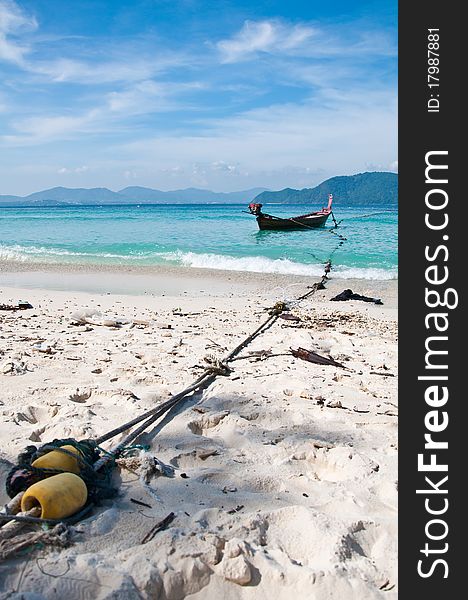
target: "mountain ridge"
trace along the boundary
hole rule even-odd
[[[353,175],[343,175],[330,178],[312,188],[297,189],[287,188],[277,191],[272,191],[265,188],[254,188],[237,192],[217,192],[196,188],[165,191],[139,186],[129,186],[115,192],[105,187],[87,188],[68,188],[60,186],[32,193],[26,196],[0,195],[0,206],[20,207],[118,204],[236,203],[249,203],[253,201],[261,203],[302,204],[325,205],[329,192],[333,194],[336,201],[343,205],[383,205],[396,204],[398,195],[398,175],[390,172],[366,172]]]
[[[328,179],[313,188],[306,188],[298,190],[289,187],[279,191],[266,191],[259,194],[254,201],[258,203],[303,204],[314,204],[326,205],[328,194],[333,194],[334,200],[343,205],[375,206],[384,205],[396,205],[398,200],[398,174],[390,172],[365,172],[347,176],[336,176]]]
[[[92,188],[68,188],[61,186],[32,193],[26,196],[0,195],[0,206],[22,206],[26,207],[56,205],[90,205],[113,204],[150,204],[204,202],[225,202],[229,203],[250,202],[256,195],[268,189],[263,187],[258,187],[237,192],[216,192],[195,188],[189,188],[178,190],[164,191],[138,186],[131,186],[115,192],[107,188],[100,187]]]

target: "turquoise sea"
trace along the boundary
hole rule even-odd
[[[357,277],[371,279],[392,279],[397,277],[397,211],[393,208],[346,207],[337,205],[334,210],[337,221],[341,221],[338,231],[348,239],[342,246],[338,246],[339,239],[330,232],[333,223],[330,216],[326,228],[293,232],[260,232],[254,217],[244,213],[245,205],[196,204],[179,205],[76,206],[41,208],[0,208],[0,260],[17,260],[29,262],[141,265],[174,265],[190,267],[317,276],[323,272],[323,263],[331,256],[335,274],[344,277]],[[302,205],[265,205],[263,211],[280,216],[300,215],[311,209]]]

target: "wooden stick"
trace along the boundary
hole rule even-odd
[[[21,500],[25,492],[21,491],[5,505],[3,510],[0,513],[0,514],[11,515],[16,515],[20,510],[21,504]],[[0,528],[5,523],[0,520]]]
[[[150,541],[154,538],[157,533],[167,528],[172,522],[175,518],[175,513],[172,512],[162,520],[155,525],[153,527],[150,531],[146,534],[141,543],[144,544]]]
[[[0,530],[0,540],[8,539],[18,534],[21,529],[29,523],[22,521],[8,521]],[[17,513],[17,516],[23,516],[40,517],[42,509],[38,506],[26,511]]]

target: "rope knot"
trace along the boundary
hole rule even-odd
[[[272,315],[278,315],[285,311],[289,311],[289,307],[285,302],[281,301],[279,301],[270,309],[269,310],[269,314]]]
[[[229,376],[232,370],[224,363],[217,357],[211,354],[205,356],[203,360],[209,365],[204,371],[223,376]]]

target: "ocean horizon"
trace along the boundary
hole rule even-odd
[[[160,265],[307,276],[315,277],[322,274],[324,262],[331,258],[335,275],[344,278],[381,279],[396,279],[398,271],[397,242],[397,228],[398,214],[395,206],[379,207],[374,210],[368,206],[336,206],[334,212],[340,227],[335,231],[330,217],[325,228],[290,232],[259,231],[255,218],[245,212],[246,204],[230,204],[208,203],[204,204],[76,205],[42,207],[0,208],[0,260],[36,263],[142,266]],[[267,204],[263,210],[281,216],[292,216],[306,213],[310,208],[303,205]],[[338,232],[348,239],[342,244],[333,232]]]

